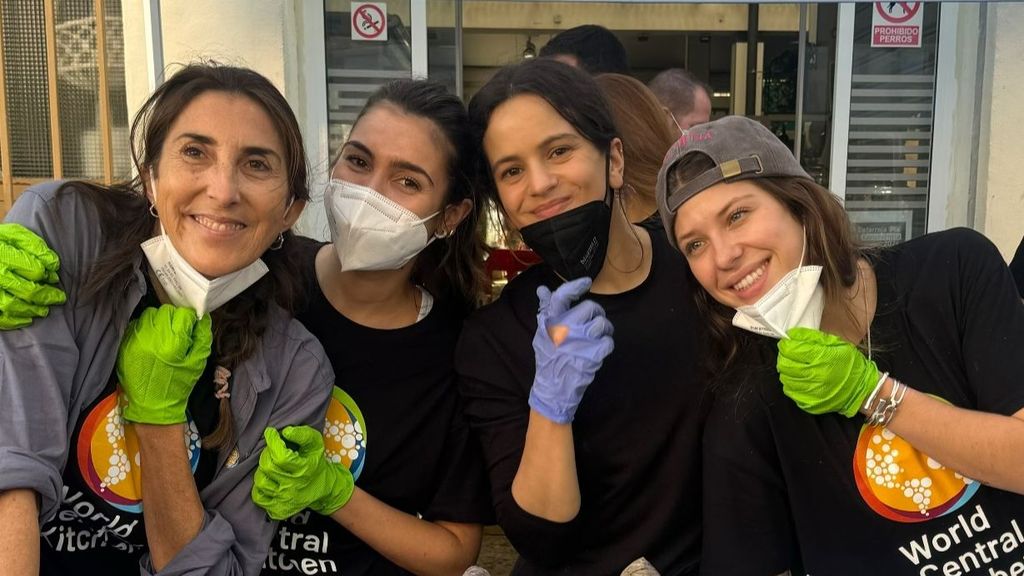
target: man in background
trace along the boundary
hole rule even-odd
[[[692,74],[681,68],[672,68],[661,72],[651,80],[648,86],[662,104],[673,117],[681,132],[694,125],[709,122],[711,114],[710,88]]]
[[[624,46],[612,32],[600,25],[583,25],[557,33],[540,51],[540,56],[558,60],[582,69],[593,75],[609,73],[629,74],[629,69],[627,56]]]

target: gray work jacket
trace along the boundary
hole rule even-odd
[[[114,370],[118,347],[130,317],[145,292],[141,247],[136,255],[137,273],[118,301],[82,301],[81,291],[88,273],[103,246],[97,211],[84,195],[70,190],[57,194],[58,182],[47,182],[24,191],[4,221],[20,223],[43,237],[60,258],[60,285],[67,295],[67,302],[27,328],[0,332],[0,491],[28,487],[40,495],[40,527],[56,514],[62,495],[62,472],[68,459],[71,434],[84,409],[101,394]],[[159,572],[166,575],[258,575],[276,526],[250,499],[252,476],[264,445],[263,428],[305,424],[321,428],[335,375],[319,342],[300,324],[276,306],[272,306],[267,328],[254,355],[235,368],[230,400],[238,440],[233,450],[221,450],[214,479],[199,495],[206,511],[202,531]],[[140,573],[146,575],[153,572],[147,553],[142,559]]]

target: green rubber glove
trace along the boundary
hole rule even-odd
[[[204,371],[211,350],[212,338],[210,314],[197,321],[194,310],[166,304],[156,308],[146,308],[139,317],[129,324],[119,350],[116,368],[122,392],[123,418],[127,421],[150,424],[173,424],[185,422],[186,404],[192,389]]]
[[[788,333],[788,339],[779,340],[777,366],[784,393],[802,409],[812,414],[838,412],[847,417],[853,417],[877,384],[879,373],[875,364],[869,360],[853,345],[837,337],[817,330],[805,328],[793,328]]]
[[[47,316],[50,306],[62,304],[66,301],[66,294],[57,286],[60,263],[58,255],[34,232],[18,223],[2,223],[0,227],[0,331],[30,326],[34,319]]]
[[[288,426],[280,434],[273,428],[265,428],[264,435],[267,445],[261,454],[258,467],[255,473],[252,494],[253,501],[265,510],[273,520],[282,520],[290,517],[308,507],[321,515],[330,515],[348,502],[354,490],[354,480],[350,472],[344,465],[330,462],[325,456],[323,438],[321,432],[309,426]]]

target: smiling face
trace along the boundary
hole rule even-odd
[[[511,98],[495,108],[488,122],[483,144],[501,203],[510,223],[519,229],[606,196],[607,186],[617,189],[623,185],[623,159],[620,140],[613,139],[608,160],[608,175],[606,179],[606,155],[583,136],[541,97],[530,94],[521,94]]]
[[[679,246],[697,280],[715,300],[732,308],[753,304],[776,284],[783,276],[799,266],[803,241],[803,227],[781,202],[750,180],[743,180],[732,183],[720,183],[704,190],[685,202],[676,213],[674,231]]]
[[[451,147],[435,124],[429,119],[406,113],[390,103],[382,102],[364,114],[354,127],[333,168],[331,177],[371,188],[423,218],[439,211],[444,205],[449,187],[448,165]],[[443,230],[452,230],[465,214],[461,213],[458,218],[452,218],[458,210],[446,210]],[[438,217],[426,223],[428,231],[433,233],[442,222]]]
[[[305,203],[297,200],[289,207],[292,196],[288,188],[283,144],[269,116],[259,104],[246,97],[218,91],[208,91],[194,98],[182,111],[170,127],[157,163],[148,179],[147,192],[155,205],[161,224],[177,251],[198,271],[210,279],[242,269],[258,259],[285,229],[291,227]]]

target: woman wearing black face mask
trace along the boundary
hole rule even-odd
[[[521,556],[515,574],[618,574],[633,561],[645,557],[663,574],[696,574],[700,538],[698,454],[702,391],[695,374],[696,342],[687,268],[674,258],[663,235],[629,223],[621,204],[624,164],[622,147],[601,90],[588,75],[558,62],[540,59],[503,69],[472,99],[469,112],[486,158],[481,191],[499,205],[507,227],[518,231],[544,261],[511,281],[498,300],[467,320],[455,358],[470,423],[480,437],[487,461],[498,520]]]

